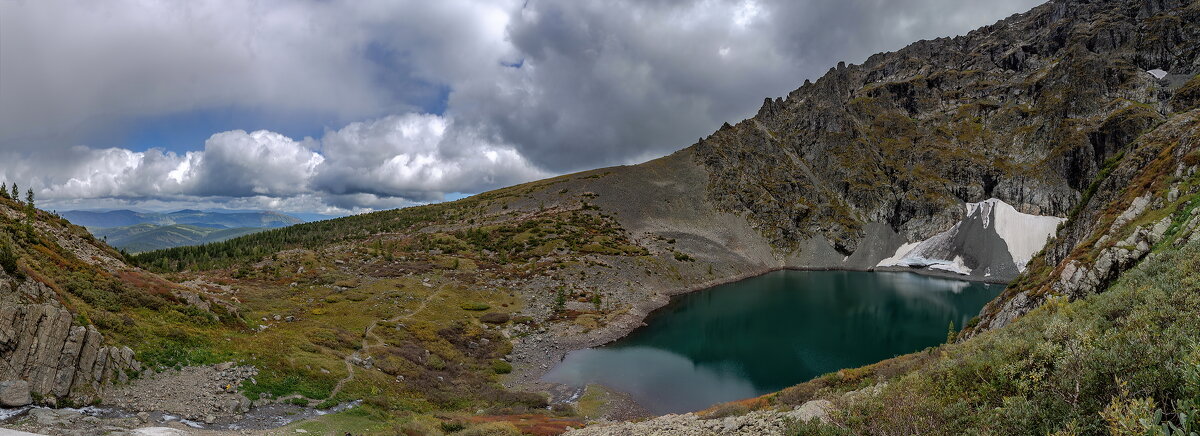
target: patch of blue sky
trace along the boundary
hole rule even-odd
[[[413,60],[410,53],[405,50],[399,50],[379,42],[366,43],[363,55],[375,66],[374,78],[378,88],[389,94],[390,100],[398,104],[423,113],[443,115],[447,108],[451,86],[420,77],[414,73]]]
[[[215,133],[239,129],[247,131],[270,130],[298,140],[307,137],[320,138],[327,128],[339,128],[341,120],[333,114],[295,112],[285,113],[236,107],[222,107],[188,111],[143,118],[132,123],[121,133],[95,139],[90,145],[95,148],[119,147],[139,151],[155,148],[181,153],[203,149],[205,141]]]

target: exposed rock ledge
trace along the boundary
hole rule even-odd
[[[142,367],[128,347],[104,346],[102,335],[92,326],[72,326],[73,317],[70,312],[52,303],[9,305],[0,308],[0,380],[23,380],[28,382],[31,392],[51,404],[59,398],[89,399],[105,385],[115,381],[126,382],[130,372],[138,372]]]
[[[105,386],[113,382],[126,382],[131,373],[140,372],[142,367],[128,347],[105,346],[103,335],[93,326],[74,325],[75,317],[53,297],[53,291],[41,283],[30,279],[19,280],[0,270],[0,381],[26,381],[34,398],[50,405],[56,405],[59,399],[70,399],[76,402],[89,402],[95,399]]]

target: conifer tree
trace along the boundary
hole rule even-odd
[[[19,190],[16,182],[12,182],[14,183],[11,186],[11,196],[10,198],[14,200],[19,201]]]
[[[23,276],[17,265],[17,256],[11,246],[7,241],[0,240],[0,269],[3,269],[7,273],[15,277],[22,278]]]
[[[9,198],[7,183],[6,182],[4,183],[0,183],[0,198]]]
[[[27,206],[31,209],[35,207],[35,202],[34,193],[31,188],[28,188],[26,194],[26,198]]]

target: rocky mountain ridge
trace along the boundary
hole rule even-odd
[[[872,223],[885,224],[909,242],[925,239],[951,226],[964,215],[955,205],[997,197],[1024,213],[1066,217],[1106,160],[1128,148],[1132,141],[1177,109],[1170,97],[1198,72],[1196,6],[1183,1],[1078,2],[1054,1],[962,36],[919,42],[896,52],[873,55],[863,65],[840,65],[815,82],[807,83],[784,98],[766,100],[755,118],[724,127],[695,145],[696,160],[711,170],[709,196],[722,210],[746,214],[777,247],[795,247],[811,237],[822,236],[842,254],[852,254],[862,242],[880,238],[869,228]],[[1148,70],[1166,70],[1161,80]]]

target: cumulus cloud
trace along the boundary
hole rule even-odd
[[[318,1],[278,2],[201,0],[184,2],[18,0],[0,2],[0,159],[0,179],[30,181],[55,201],[171,202],[188,201],[362,210],[439,200],[448,192],[474,192],[557,173],[650,159],[686,146],[723,123],[752,115],[764,97],[781,96],[840,61],[860,62],[874,52],[896,49],[915,40],[963,33],[1033,6],[1042,0],[803,0],[571,0]],[[292,138],[271,131],[219,132],[189,151],[86,147],[94,138],[133,127],[150,118],[228,107],[322,121],[326,133],[317,139]]]
[[[312,140],[298,142],[277,133],[266,131],[252,132],[230,131],[216,134],[206,141],[204,150],[181,155],[156,149],[140,152],[116,148],[95,150],[80,146],[74,147],[64,156],[36,154],[22,156],[13,152],[5,156],[15,165],[0,172],[0,179],[17,181],[24,180],[39,188],[44,197],[52,199],[116,197],[147,197],[212,196],[241,197],[264,196],[287,197],[307,192],[309,180],[323,160],[321,155],[311,150]]]
[[[328,158],[328,165],[323,166],[317,182],[321,190],[333,194],[369,194],[379,197],[401,197],[421,201],[438,200],[446,192],[472,192],[521,182],[549,175],[534,167],[513,147],[495,143],[469,129],[455,128],[453,121],[434,115],[408,114],[366,122],[353,123],[340,130],[328,133],[322,140],[322,151]]]
[[[312,150],[317,143],[310,139],[298,142],[281,134],[267,131],[246,132],[238,130],[215,134],[205,142],[204,153],[190,153],[188,157],[169,177],[178,177],[191,186],[190,193],[197,195],[220,195],[242,197],[261,195],[284,197],[308,192],[308,183],[325,158]]]
[[[180,154],[153,149],[141,153],[115,148],[96,150],[74,146],[65,160],[42,155],[7,154],[15,169],[0,169],[0,180],[28,180],[44,197],[60,204],[79,204],[76,200],[112,198],[130,199],[142,197],[166,200],[173,203],[220,200],[230,208],[256,206],[279,210],[324,210],[330,206],[341,211],[368,210],[442,200],[447,193],[494,188],[549,176],[526,161],[513,147],[490,141],[465,129],[453,129],[454,121],[435,115],[409,114],[350,124],[319,139],[295,140],[275,132],[234,130],[211,135],[202,150]],[[55,162],[75,162],[56,168]]]

